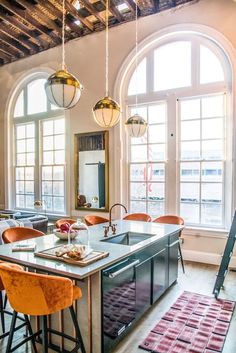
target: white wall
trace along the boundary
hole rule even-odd
[[[66,58],[68,69],[79,78],[85,89],[78,105],[66,114],[70,128],[70,136],[69,141],[73,141],[74,133],[90,132],[100,130],[92,118],[91,108],[104,94],[104,78],[105,74],[104,69],[105,53],[104,40],[105,32],[100,32],[66,43]],[[194,23],[208,26],[216,30],[228,40],[232,48],[236,48],[235,22],[236,14],[236,2],[232,0],[201,0],[195,4],[183,6],[179,9],[175,9],[139,19],[139,36],[141,41],[154,33],[168,26],[186,23]],[[11,93],[15,86],[18,79],[33,70],[45,68],[58,69],[61,55],[61,48],[57,47],[5,66],[0,69],[0,85],[1,89],[0,100],[0,159],[1,163],[0,174],[0,206],[5,204],[5,186],[4,174],[6,166],[6,150],[4,142],[7,136],[6,126],[7,108],[7,103]],[[110,29],[110,90],[113,95],[118,73],[123,63],[129,54],[134,48],[134,23],[130,22]],[[117,172],[122,161],[113,159],[123,147],[120,139],[119,130],[113,128],[110,132],[110,144],[109,148],[110,156],[110,204],[119,199],[119,181],[120,176]],[[222,251],[225,240],[220,238],[196,236],[194,231],[186,236],[186,240],[184,246],[186,250],[196,250],[207,253],[218,254]],[[70,213],[75,216],[80,214],[74,208],[74,167],[73,162],[74,146],[71,142],[70,151],[71,163],[69,167],[70,173]],[[114,131],[117,131],[118,135],[114,137]]]

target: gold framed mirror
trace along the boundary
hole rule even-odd
[[[99,131],[97,132],[75,134],[75,205],[75,209],[107,212],[109,209],[109,172],[108,147],[109,131]]]

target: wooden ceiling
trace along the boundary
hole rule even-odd
[[[0,66],[40,52],[61,44],[62,20],[62,0],[0,0]],[[65,21],[66,25],[65,40],[67,41],[79,37],[87,35],[93,32],[104,30],[105,26],[105,8],[106,0],[65,0],[66,17]],[[109,26],[114,26],[135,19],[135,0],[110,0],[109,15]],[[137,0],[138,6],[138,16],[145,16],[188,3],[197,1],[195,0]]]

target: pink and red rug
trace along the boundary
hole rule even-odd
[[[217,353],[222,352],[223,347],[235,306],[235,302],[227,300],[223,300],[188,292],[184,292],[171,307],[169,310],[152,330],[139,347],[147,351],[154,353]]]

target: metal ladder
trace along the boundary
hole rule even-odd
[[[213,291],[215,298],[219,298],[218,297],[220,290],[223,286],[224,281],[228,271],[228,267],[233,253],[234,246],[236,239],[236,211],[235,211],[231,227],[229,233],[224,252],[222,258],[221,262],[215,283]]]

